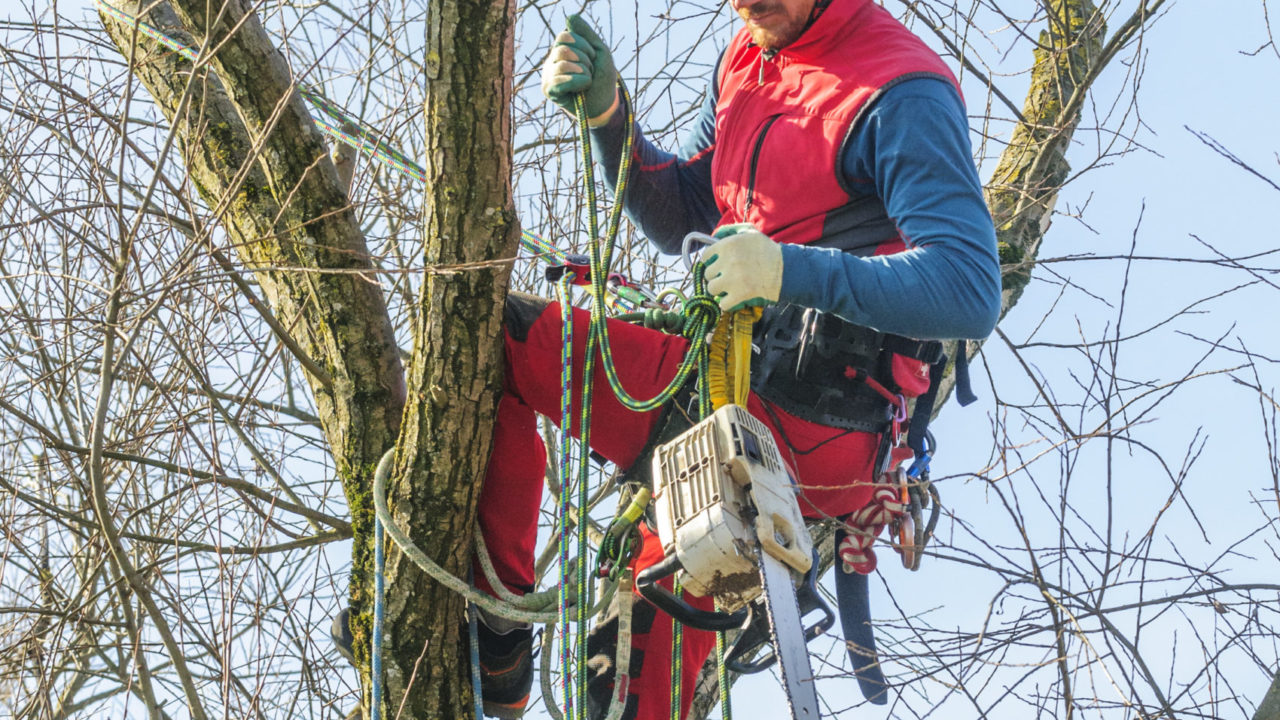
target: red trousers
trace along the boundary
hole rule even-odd
[[[561,319],[559,305],[514,292],[506,304],[504,393],[496,417],[494,446],[480,500],[479,523],[500,580],[517,593],[533,590],[533,562],[547,454],[538,432],[535,413],[560,422]],[[801,510],[810,517],[841,516],[863,507],[871,496],[871,478],[878,441],[877,435],[842,430],[808,422],[771,407],[769,412],[753,393],[747,409],[771,428],[784,460],[800,486]],[[634,398],[645,399],[656,395],[674,376],[688,346],[685,339],[619,321],[609,321],[612,354],[621,383]],[[611,391],[601,365],[597,361],[590,436],[592,449],[622,468],[630,467],[647,445],[663,412],[636,413],[623,407]],[[633,648],[651,657],[650,670],[632,678],[631,694],[639,696],[638,720],[666,720],[669,716],[669,665],[671,624],[661,613],[649,632],[634,635]],[[683,636],[684,714],[688,711],[696,674],[714,646],[714,634],[686,629]],[[588,328],[588,312],[577,310],[573,317],[573,436],[578,436],[581,378]],[[648,536],[637,563],[644,568],[662,558],[662,552],[655,536]]]

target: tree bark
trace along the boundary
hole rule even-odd
[[[1253,716],[1252,720],[1280,720],[1280,670],[1278,670],[1268,691],[1261,702],[1256,712]]]
[[[394,515],[427,553],[457,575],[467,574],[475,506],[491,443],[492,422],[501,386],[501,309],[505,293],[519,234],[510,184],[510,100],[512,91],[514,3],[479,0],[432,2],[426,42],[427,123],[425,279],[410,375],[411,395],[402,436],[399,431],[406,398],[405,382],[391,323],[367,248],[348,203],[346,189],[279,53],[243,0],[210,6],[201,1],[177,0],[142,13],[139,2],[119,6],[195,48],[217,48],[196,65],[107,17],[102,18],[114,41],[173,126],[188,170],[202,197],[227,230],[242,261],[252,267],[273,308],[293,332],[290,344],[317,370],[307,376],[351,508],[355,538],[352,581],[355,652],[368,682],[368,614],[372,592],[372,475],[380,455],[400,437],[392,500]],[[389,549],[385,705],[408,719],[469,716],[472,701],[459,630],[463,603],[393,549]],[[448,267],[495,260],[491,265],[453,270]]]
[[[1055,0],[1049,3],[1049,24],[1041,33],[1033,67],[1031,83],[1022,112],[1023,120],[1017,124],[987,187],[987,198],[996,225],[1003,275],[1002,317],[1016,303],[1029,280],[1040,245],[1050,225],[1058,193],[1071,170],[1065,156],[1083,109],[1083,98],[1093,77],[1106,29],[1101,15],[1090,0]]]
[[[493,420],[502,383],[502,308],[511,267],[503,260],[456,273],[444,269],[453,265],[515,258],[519,234],[512,196],[510,106],[514,57],[514,3],[510,0],[442,0],[430,4],[427,25],[426,53],[425,267],[440,269],[427,275],[420,301],[409,379],[410,393],[391,492],[394,517],[426,553],[456,576],[465,577],[470,567],[475,510],[491,447]],[[462,628],[464,600],[427,576],[395,548],[389,553],[386,658],[387,701],[407,718],[466,717],[473,713]]]
[[[1106,27],[1092,0],[1054,0],[1046,4],[1050,14],[1035,51],[1030,85],[1019,120],[985,190],[995,225],[1002,272],[1001,319],[1016,305],[1029,281],[1043,239],[1050,226],[1058,195],[1071,170],[1065,155],[1079,121],[1090,84],[1099,72]],[[935,414],[939,413],[954,386],[954,375],[949,369],[941,384]],[[982,342],[967,341],[968,355],[975,356]],[[953,343],[948,353],[953,358],[957,349]]]

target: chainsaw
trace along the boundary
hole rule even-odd
[[[727,667],[739,672],[756,672],[777,663],[794,720],[817,720],[819,713],[816,689],[806,644],[832,626],[836,616],[816,591],[817,557],[798,505],[795,489],[768,428],[739,405],[727,404],[677,438],[657,448],[653,460],[654,496],[657,530],[666,557],[637,576],[637,589],[646,599],[688,627],[714,631],[744,629],[727,656]],[[696,609],[657,582],[678,572],[683,589],[696,597],[713,597],[717,611]],[[803,619],[815,611],[821,616],[806,628]],[[764,645],[766,626],[770,649],[754,659]]]

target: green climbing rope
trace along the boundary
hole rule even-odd
[[[721,712],[721,720],[732,720],[732,715],[729,694],[729,684],[725,662],[726,642],[726,636],[724,631],[719,631],[716,635],[717,681]]]
[[[681,720],[683,665],[683,625],[673,617],[671,619],[672,627],[670,686],[670,720]],[[678,598],[683,591],[678,575],[673,584],[673,592]]]

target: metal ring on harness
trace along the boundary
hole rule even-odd
[[[611,272],[608,276],[606,283],[606,289],[614,295],[640,307],[653,308],[663,308],[656,295],[652,291],[640,284],[633,281],[621,273]]]
[[[898,393],[895,398],[890,404],[891,421],[895,423],[900,424],[906,421],[908,417],[907,410],[907,402],[904,394]]]
[[[901,497],[907,509],[907,514],[895,529],[898,533],[898,545],[905,568],[915,571],[919,569],[925,548],[933,535],[940,517],[941,504],[938,491],[929,478],[929,465],[937,446],[932,432],[925,430],[922,447],[912,465],[903,472],[901,465],[896,471],[903,491]],[[923,512],[927,508],[930,512],[928,520],[923,521]]]
[[[722,631],[736,629],[743,626],[749,615],[746,608],[730,613],[704,610],[696,608],[658,584],[659,580],[673,575],[682,568],[677,555],[671,554],[658,563],[643,570],[636,578],[636,588],[642,596],[656,607],[686,626],[706,631]]]
[[[897,537],[898,548],[904,567],[911,570],[918,569],[922,547],[919,541],[923,529],[917,521],[920,515],[920,509],[911,490],[911,484],[904,468],[900,465],[891,473],[894,478],[899,501],[907,511],[893,523],[893,529]]]

